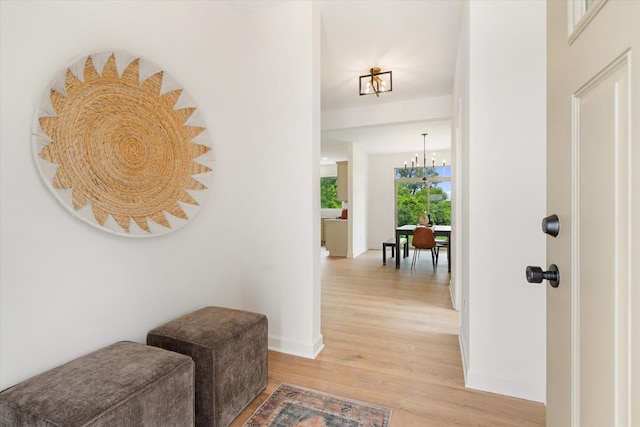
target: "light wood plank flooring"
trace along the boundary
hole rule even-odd
[[[372,250],[353,259],[329,257],[322,249],[322,330],[325,348],[315,360],[307,359],[269,351],[269,380],[267,388],[231,425],[239,427],[282,381],[350,398],[393,408],[391,427],[448,426],[545,426],[545,408],[543,404],[478,391],[465,388],[458,339],[458,312],[452,309],[448,285],[449,278],[445,253],[440,259],[437,272],[433,272],[430,255],[423,251],[415,271],[410,271],[411,256],[404,259],[402,268],[396,271],[394,258],[387,258],[387,265],[383,265],[381,251]]]

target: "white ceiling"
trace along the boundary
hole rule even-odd
[[[452,93],[453,81],[463,5],[463,0],[316,0],[321,12],[321,84],[322,110],[336,110],[369,106],[377,104],[448,95]],[[327,157],[324,164],[347,159],[346,142],[355,141],[368,154],[384,154],[422,151],[422,134],[427,132],[428,151],[450,148],[450,126],[448,121],[429,121],[327,131],[322,132],[321,157]],[[358,76],[366,74],[374,66],[393,73],[393,91],[384,94],[359,96]],[[240,13],[247,14],[284,3],[280,0],[229,0]]]
[[[438,120],[436,121],[427,121],[406,122],[394,124],[343,129],[334,131],[326,131],[322,133],[322,155],[328,159],[321,164],[328,164],[336,160],[344,160],[346,152],[345,143],[352,142],[358,143],[365,148],[368,154],[385,154],[419,152],[423,152],[423,132],[428,134],[425,139],[427,151],[450,150],[450,120]]]
[[[335,110],[451,94],[462,14],[462,1],[456,0],[319,0],[322,21],[321,36],[321,84],[322,110]],[[355,141],[366,153],[375,154],[422,151],[422,133],[430,133],[427,138],[428,150],[445,149],[450,148],[450,126],[448,121],[403,123],[392,125],[346,129],[322,133],[322,157],[328,157],[330,161],[347,159],[344,142]],[[365,74],[374,66],[393,71],[393,91],[375,96],[359,96],[358,77]]]

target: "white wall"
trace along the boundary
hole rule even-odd
[[[461,342],[463,346],[467,386],[542,402],[545,398],[545,286],[526,284],[524,272],[527,265],[545,262],[545,237],[540,230],[540,222],[545,214],[545,158],[546,154],[545,99],[546,82],[545,3],[541,1],[520,2],[474,1],[469,3],[463,36],[462,52],[468,52],[468,58],[463,58],[455,92],[463,99],[462,164],[462,227],[463,240],[462,279]]]
[[[338,164],[334,163],[333,164],[323,165],[320,166],[320,177],[336,177],[337,175],[337,165]]]
[[[454,252],[453,257],[451,281],[451,287],[457,308],[460,312],[460,331],[459,336],[465,380],[468,368],[470,364],[469,355],[469,345],[470,324],[468,307],[469,295],[469,272],[470,246],[469,235],[466,231],[469,227],[470,212],[469,208],[470,170],[469,102],[470,90],[469,86],[470,60],[469,50],[470,46],[469,3],[464,6],[454,83],[453,98],[456,108],[452,104],[452,151],[457,162],[457,167],[451,169],[455,178],[452,182],[452,190],[456,195],[456,199],[452,203],[452,236]]]
[[[310,2],[286,2],[249,15],[241,15],[226,2],[174,1],[54,1],[32,2],[0,2],[0,179],[0,389],[93,350],[119,340],[144,342],[149,328],[205,305],[221,305],[263,312],[268,315],[270,347],[310,358],[321,349],[319,281],[319,170],[309,165],[319,165],[319,29],[317,12]],[[118,49],[140,54],[173,75],[194,97],[211,131],[215,157],[214,177],[207,203],[193,220],[178,231],[159,237],[134,239],[110,235],[71,217],[42,183],[32,159],[30,130],[37,103],[56,71],[73,57],[101,49]],[[285,162],[281,153],[287,152],[297,161]]]
[[[269,332],[271,347],[285,352],[314,357],[321,349],[320,318],[320,291],[319,260],[320,240],[319,167],[309,167],[320,163],[320,74],[320,39],[319,15],[310,2],[284,2],[279,5],[248,16],[246,24],[251,30],[244,51],[244,73],[240,76],[246,89],[245,116],[238,114],[247,138],[245,147],[239,146],[238,159],[248,158],[242,170],[242,186],[234,196],[244,200],[243,206],[246,210],[236,220],[243,245],[239,270],[244,286],[243,300],[245,305],[273,314]],[[261,78],[256,80],[255,69],[260,69]]]
[[[351,144],[349,168],[349,232],[348,257],[355,257],[363,253],[368,249],[367,244],[367,233],[370,214],[368,207],[369,194],[368,190],[369,174],[369,155],[357,144]]]
[[[358,107],[336,110],[326,110],[322,112],[322,130],[330,130],[366,126],[426,120],[446,119],[450,118],[451,98],[450,94],[441,96],[372,105],[365,107]]]

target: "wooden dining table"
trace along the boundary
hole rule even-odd
[[[435,236],[443,236],[447,237],[448,241],[447,260],[448,258],[448,272],[451,273],[452,244],[451,237],[451,225],[436,225],[432,227]],[[417,226],[408,224],[396,228],[395,234],[396,250],[396,254],[400,254],[400,240],[403,235],[408,239],[408,236],[413,235],[414,231]],[[400,269],[400,255],[395,257],[396,268]]]

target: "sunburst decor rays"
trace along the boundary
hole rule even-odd
[[[33,124],[33,152],[40,175],[58,200],[75,216],[101,229],[118,235],[140,237],[160,235],[176,230],[188,222],[199,210],[206,197],[213,170],[213,155],[209,136],[203,120],[192,99],[176,80],[149,61],[128,53],[119,51],[102,51],[71,61],[54,80],[41,99]]]

